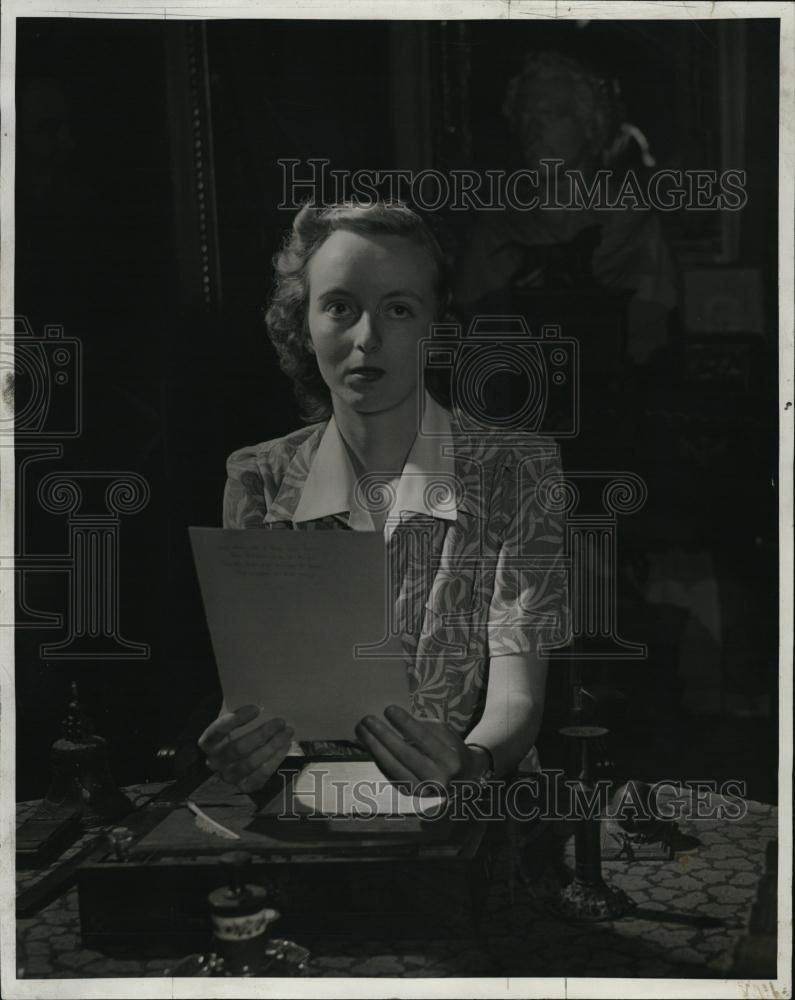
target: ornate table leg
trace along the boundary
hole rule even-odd
[[[563,735],[577,741],[580,755],[580,772],[573,790],[581,804],[592,803],[586,814],[575,819],[575,873],[573,881],[562,890],[558,905],[564,914],[576,919],[593,921],[618,918],[630,910],[635,904],[621,889],[607,885],[603,879],[601,869],[601,842],[599,808],[599,799],[592,784],[590,753],[590,741],[603,738],[609,731],[605,728],[594,726],[571,726],[559,730]],[[581,796],[576,795],[576,790],[581,790]]]

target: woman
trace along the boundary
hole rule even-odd
[[[425,781],[443,785],[508,773],[531,751],[541,722],[546,676],[542,642],[561,641],[565,579],[559,557],[562,540],[561,521],[548,500],[558,479],[557,449],[547,441],[527,434],[522,447],[503,445],[498,430],[466,425],[421,386],[420,346],[448,304],[444,258],[435,239],[417,215],[402,205],[380,203],[368,206],[303,207],[275,261],[277,281],[266,323],[284,371],[292,378],[308,416],[318,421],[281,439],[237,451],[229,458],[224,507],[224,527],[383,530],[398,583],[395,598],[412,695],[412,714],[388,705],[382,718],[364,717],[354,733],[389,780],[412,790]],[[247,792],[260,789],[286,756],[292,736],[287,720],[269,719],[243,736],[235,732],[260,714],[254,705],[221,714],[198,741],[212,769]]]

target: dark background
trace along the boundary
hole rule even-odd
[[[197,703],[214,691],[215,673],[187,541],[187,525],[219,525],[225,456],[236,447],[283,434],[299,425],[298,411],[264,334],[261,314],[271,282],[270,260],[291,218],[277,207],[282,195],[278,158],[327,157],[334,168],[463,167],[510,169],[518,164],[499,112],[506,84],[530,47],[550,47],[580,55],[620,79],[628,119],[644,128],[661,167],[719,168],[722,92],[718,65],[719,27],[709,22],[498,22],[442,23],[233,21],[186,24],[119,20],[21,19],[17,23],[16,308],[37,331],[54,322],[83,344],[83,420],[81,437],[64,443],[64,458],[39,470],[130,470],[145,477],[152,491],[146,509],[121,521],[120,621],[123,637],[152,647],[148,660],[47,661],[39,647],[64,636],[57,630],[17,628],[17,786],[20,799],[44,792],[48,779],[47,753],[59,730],[73,679],[99,732],[109,740],[113,770],[120,783],[157,775],[155,750],[175,737]],[[610,432],[611,458],[649,481],[651,499],[620,536],[622,633],[650,645],[649,661],[587,668],[588,681],[612,689],[607,715],[640,777],[746,778],[750,796],[772,801],[776,790],[777,560],[777,21],[754,20],[722,26],[746,57],[744,159],[748,193],[735,260],[719,262],[720,213],[665,217],[680,276],[690,267],[746,266],[760,271],[766,332],[746,338],[752,360],[745,386],[692,386],[686,380],[688,342],[680,310],[673,318],[670,346],[650,368],[611,385],[611,405],[623,415]],[[698,616],[687,600],[648,602],[641,586],[652,565],[671,566],[671,592],[693,583],[678,577],[699,564],[719,598],[724,629],[710,653],[719,665],[715,709],[698,710],[680,670],[686,636]],[[18,553],[64,554],[65,520],[43,512],[30,491],[18,498],[28,517]],[[63,612],[66,598],[62,573],[24,571],[25,599],[36,610]],[[432,219],[452,254],[462,238],[462,219]],[[200,209],[209,221],[206,239],[196,226]],[[203,132],[193,130],[191,114],[199,108]]]

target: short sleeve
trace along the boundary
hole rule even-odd
[[[235,529],[262,527],[267,508],[264,479],[258,467],[256,455],[253,449],[247,448],[233,453],[227,460],[227,479],[223,499],[223,527]]]
[[[535,451],[517,455],[514,462],[504,468],[502,495],[505,529],[497,560],[488,621],[489,657],[535,652],[543,655],[549,648],[566,645],[569,631],[568,573],[564,550],[565,538],[563,480],[558,447],[551,441]]]

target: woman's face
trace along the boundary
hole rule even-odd
[[[394,408],[415,395],[418,383],[420,341],[429,335],[429,328],[436,316],[437,306],[434,288],[435,266],[430,254],[405,237],[390,235],[365,235],[342,230],[333,233],[315,252],[308,264],[309,297],[308,323],[311,342],[323,378],[332,395],[335,408],[341,405],[362,413],[380,413]]]

